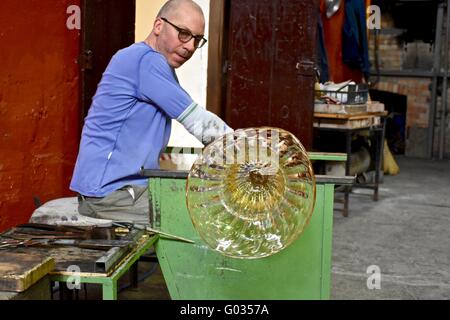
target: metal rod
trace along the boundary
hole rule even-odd
[[[347,130],[346,135],[346,148],[347,158],[345,166],[345,175],[348,176],[350,175],[351,161],[351,154],[352,150],[351,146],[352,140],[352,132]],[[343,216],[346,217],[348,216],[349,208],[349,194],[351,190],[352,189],[348,186],[345,187],[344,198],[344,203]]]
[[[355,181],[355,177],[353,176],[340,176],[320,175],[315,175],[316,183],[317,184],[325,184],[346,185],[351,186],[353,185]]]
[[[162,178],[181,179],[185,179],[189,176],[189,171],[179,170],[169,170],[151,169],[147,169],[141,168],[141,170],[140,175],[143,176],[153,178]]]
[[[171,234],[158,230],[151,228],[147,226],[146,229],[148,231],[155,234],[159,234],[162,237],[168,238],[169,239],[176,240],[188,243],[194,244],[195,242],[189,239],[184,238],[176,235]]]
[[[393,77],[426,78],[433,78],[434,76],[439,77],[444,77],[444,72],[440,71],[442,72],[436,71],[437,72],[423,70],[419,69],[408,69],[404,70],[386,69],[380,69],[379,71],[373,70],[371,70],[371,74],[384,77]],[[448,79],[449,75],[447,75]]]
[[[430,159],[433,157],[434,143],[434,138],[435,116],[436,112],[437,92],[438,74],[440,71],[441,44],[441,40],[443,25],[443,20],[444,10],[442,2],[438,7],[437,14],[437,18],[435,35],[434,52],[433,75],[432,79],[431,98],[430,106],[428,127],[427,144],[427,154]]]
[[[444,54],[445,58],[444,65],[444,75],[442,89],[441,94],[442,96],[440,122],[439,131],[440,135],[439,152],[439,158],[441,161],[444,157],[445,149],[445,136],[447,124],[447,119],[448,97],[448,81],[447,77],[448,73],[449,48],[448,45],[450,29],[450,0],[447,0],[446,17],[446,28],[444,48]]]

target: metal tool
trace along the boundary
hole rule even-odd
[[[174,240],[177,240],[189,243],[195,243],[194,241],[181,237],[171,234],[158,230],[152,228],[146,225],[140,225],[125,221],[113,221],[113,226],[121,228],[127,228],[130,230],[134,228],[140,230],[145,230],[151,233],[160,235],[166,238]]]
[[[188,243],[194,244],[195,242],[191,240],[181,237],[158,230],[152,228],[148,226],[147,225],[146,229],[148,232],[160,235],[162,237],[164,237],[172,240],[176,240]]]
[[[340,8],[341,0],[327,0],[325,1],[326,5],[326,14],[327,18],[331,18],[339,9]]]
[[[96,260],[94,270],[96,272],[102,273],[109,272],[110,269],[117,264],[117,262],[131,249],[128,247],[113,247],[108,250],[105,254],[105,255]]]
[[[140,238],[144,235],[145,231],[134,228],[134,225],[131,223],[126,223],[125,225],[121,224],[121,228],[122,227],[126,226],[130,228],[128,233],[122,241],[129,241],[131,245],[119,247],[119,246],[110,248],[106,253],[95,262],[95,272],[105,273],[110,271],[117,263],[125,255],[131,250],[132,244],[137,243]],[[120,224],[119,222],[115,225]]]
[[[15,248],[23,246],[28,247],[28,246],[32,246],[36,244],[36,241],[31,239],[20,240],[14,239],[4,239],[0,241],[0,249]]]
[[[104,239],[86,240],[64,239],[60,239],[54,240],[43,241],[38,244],[44,245],[55,246],[72,246],[86,249],[101,250],[109,250],[115,247],[121,248],[122,247],[129,247],[132,243],[132,241],[126,240],[110,240]]]
[[[112,224],[113,227],[125,228],[130,230],[133,229],[134,225],[133,223],[126,221],[113,221]]]
[[[112,239],[115,237],[114,230],[108,227],[96,227],[90,226],[86,227],[70,226],[65,226],[31,223],[23,224],[10,229],[2,234],[3,236],[20,240],[31,239],[106,239]]]

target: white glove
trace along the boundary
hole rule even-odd
[[[198,104],[192,103],[177,119],[187,130],[205,145],[206,145],[225,134],[233,132],[233,130],[221,119],[216,115],[199,106]]]

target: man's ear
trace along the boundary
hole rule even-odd
[[[161,19],[159,18],[157,18],[154,23],[153,30],[154,34],[158,36],[160,33],[162,29],[163,24]]]

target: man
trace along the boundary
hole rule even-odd
[[[205,44],[204,34],[205,20],[201,8],[191,0],[168,0],[161,9],[154,23],[152,31],[145,41],[130,46],[117,52],[112,58],[99,84],[83,128],[79,152],[70,188],[79,193],[79,213],[90,217],[133,222],[139,224],[148,224],[148,210],[147,179],[139,175],[141,167],[158,169],[160,156],[168,142],[171,129],[171,119],[177,119],[188,131],[205,144],[224,134],[233,131],[221,119],[199,106],[191,98],[179,85],[174,70],[190,59],[196,50]]]

